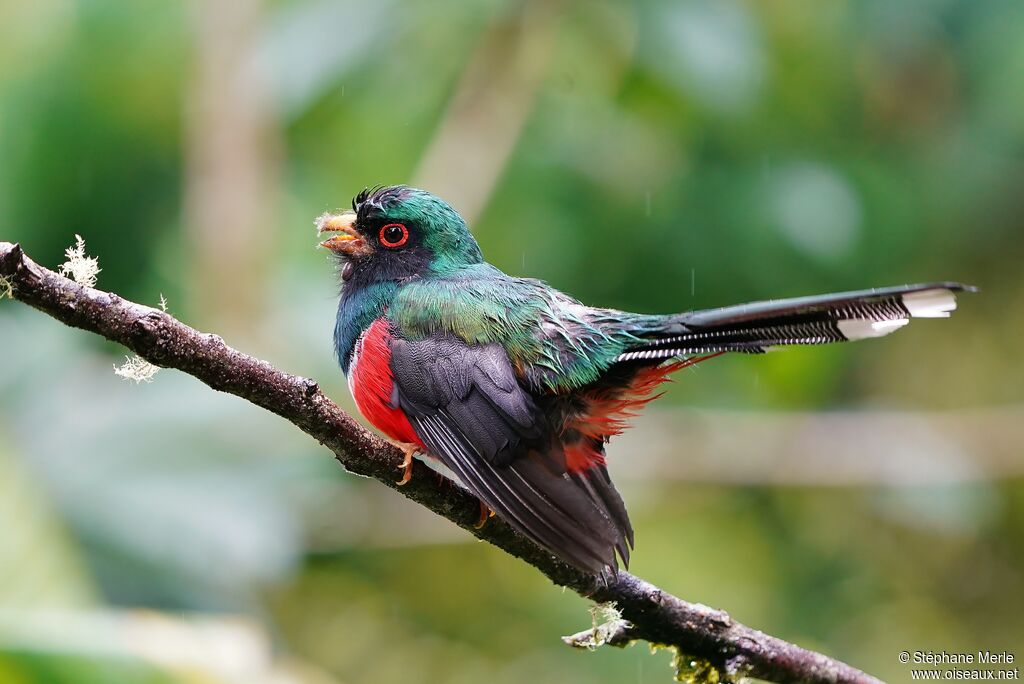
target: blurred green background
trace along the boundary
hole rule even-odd
[[[887,680],[907,680],[899,650],[1018,649],[1024,642],[1024,370],[1019,347],[1024,332],[1024,5],[1017,0],[805,2],[719,0],[418,2],[82,0],[0,0],[0,240],[20,241],[34,259],[55,268],[78,232],[101,264],[99,287],[153,305],[166,294],[171,313],[291,372],[318,378],[329,395],[353,410],[330,343],[338,285],[333,265],[315,246],[313,218],[371,184],[405,182],[436,191],[466,214],[489,260],[509,273],[539,277],[591,304],[660,312],[929,279],[958,279],[982,286],[949,321],[922,321],[883,341],[717,360],[682,374],[632,432],[610,447],[611,467],[634,514],[639,544],[631,570],[680,596],[724,609],[750,625],[849,661]],[[668,682],[670,655],[644,647],[574,653],[557,639],[588,626],[587,603],[381,486],[345,474],[323,449],[279,419],[171,370],[138,387],[112,374],[122,350],[5,300],[0,316],[0,682],[310,682]]]

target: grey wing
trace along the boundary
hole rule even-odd
[[[390,342],[395,404],[402,410],[429,451],[456,474],[465,486],[514,528],[575,567],[597,574],[617,568],[616,551],[627,563],[632,534],[625,511],[603,468],[584,474],[568,474],[558,440],[537,402],[519,383],[507,355],[500,345],[471,346],[448,335],[412,341],[395,338]]]

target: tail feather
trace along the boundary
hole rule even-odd
[[[975,288],[958,283],[939,283],[911,285],[762,302],[669,316],[664,329],[619,355],[615,361],[654,361],[684,355],[729,351],[759,353],[776,346],[821,344],[857,340],[886,335],[906,325],[911,318],[947,318],[956,307],[955,292],[973,292]]]

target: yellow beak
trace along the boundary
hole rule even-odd
[[[318,236],[327,233],[336,233],[323,240],[317,246],[345,255],[350,256],[366,251],[364,242],[354,227],[356,216],[354,212],[349,211],[338,214],[322,214],[316,222]]]

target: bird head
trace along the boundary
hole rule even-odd
[[[366,283],[398,280],[430,274],[445,274],[482,261],[480,249],[461,216],[446,202],[426,191],[402,186],[389,186],[363,190],[352,200],[352,210],[336,214],[327,213],[319,217],[316,223],[319,236],[329,235],[319,245],[338,255],[342,262],[342,280],[347,281],[354,278]]]

